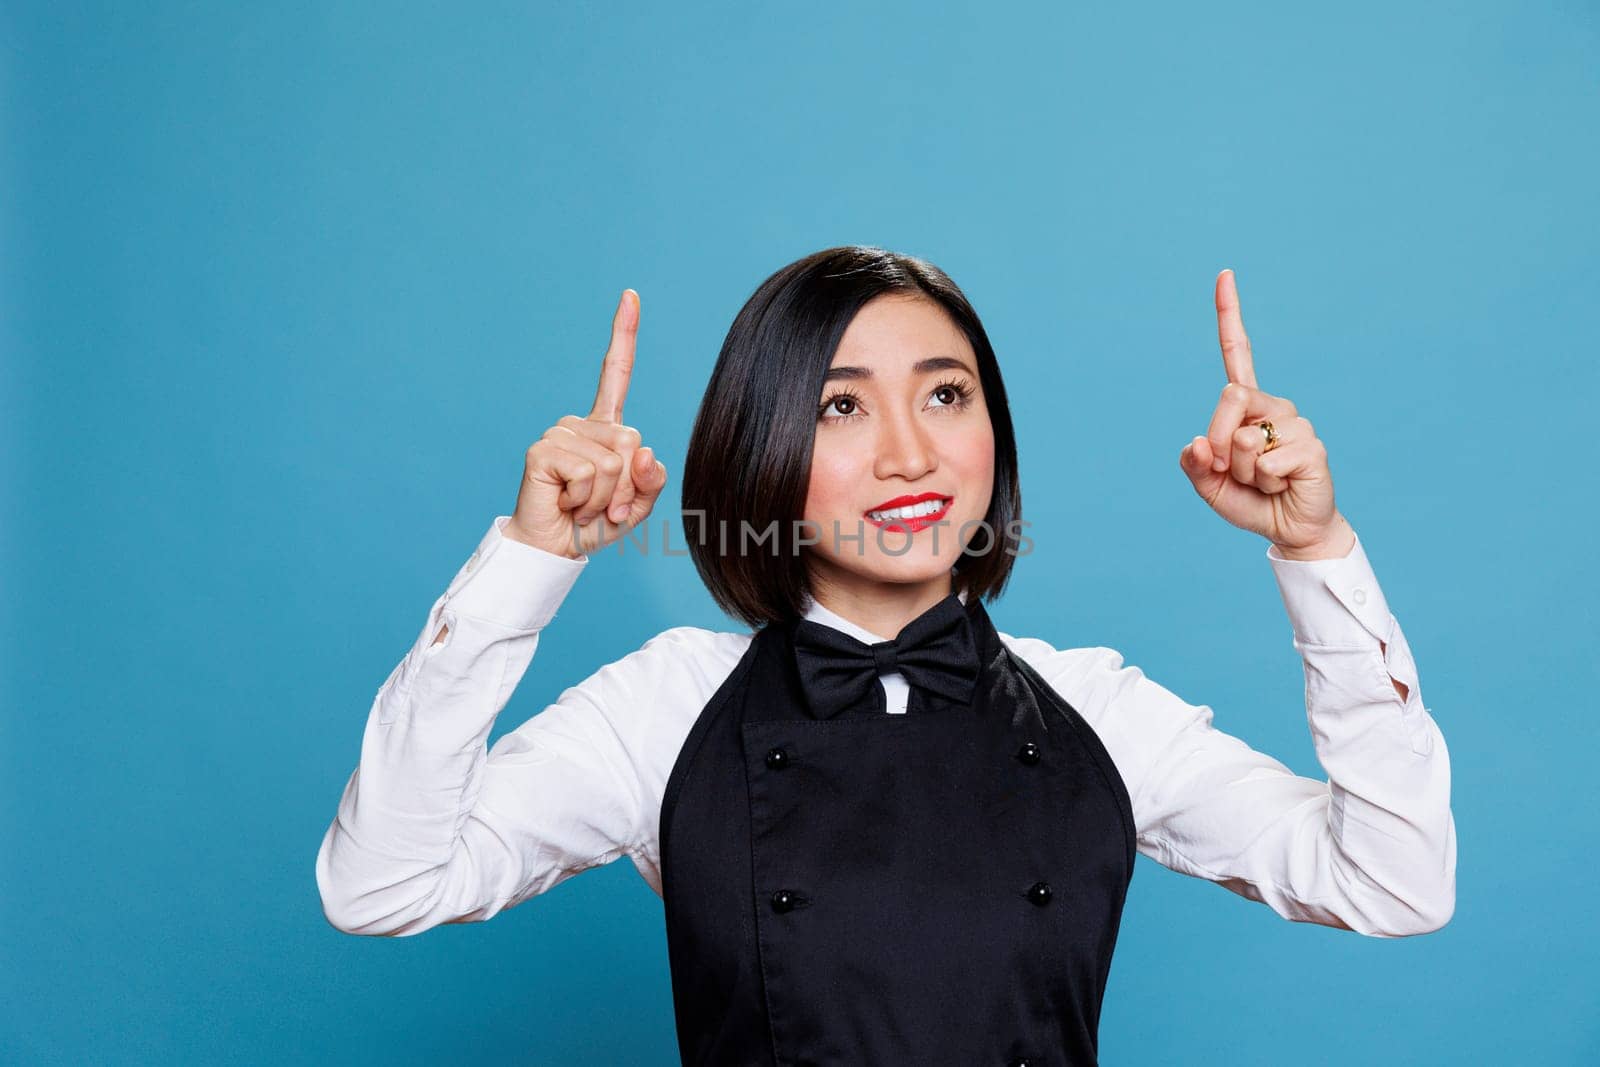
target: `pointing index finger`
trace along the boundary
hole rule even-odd
[[[630,288],[623,291],[613,322],[610,344],[605,354],[598,387],[590,418],[604,421],[619,422],[634,363],[636,342],[640,316],[640,307],[638,293]]]
[[[1215,290],[1215,304],[1218,316],[1219,339],[1228,380],[1254,389],[1258,388],[1253,365],[1253,358],[1250,343],[1243,326],[1234,272],[1228,268],[1219,274]]]

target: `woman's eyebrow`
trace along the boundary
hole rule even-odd
[[[919,375],[939,370],[959,370],[976,377],[971,368],[963,361],[957,358],[948,356],[940,356],[919,360],[912,368],[913,375]],[[870,368],[854,366],[837,366],[828,368],[823,381],[871,379],[874,375]]]

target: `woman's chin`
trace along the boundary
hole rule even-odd
[[[913,585],[948,580],[955,562],[955,558],[914,550],[898,557],[883,556],[877,557],[871,556],[848,560],[848,566],[835,559],[834,567],[847,573],[855,580],[900,585]]]

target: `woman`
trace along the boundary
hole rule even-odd
[[[690,553],[715,600],[753,632],[673,627],[590,677],[485,751],[485,739],[587,557],[649,517],[667,473],[621,416],[639,324],[636,293],[623,292],[591,413],[564,417],[530,448],[514,514],[497,518],[375,700],[357,767],[318,855],[317,879],[329,921],[351,934],[408,935],[445,922],[482,921],[584,870],[627,855],[664,902],[680,1049],[686,1063],[1093,1063],[1103,991],[1136,852],[1265,904],[1284,917],[1390,937],[1434,931],[1453,913],[1455,848],[1446,745],[1423,705],[1410,652],[1353,532],[1335,508],[1325,449],[1291,402],[1257,389],[1231,272],[1215,290],[1227,383],[1207,431],[1184,447],[1179,460],[1199,495],[1228,522],[1263,535],[1304,663],[1309,722],[1328,783],[1305,778],[1212,726],[1211,709],[1185,703],[1104,647],[1065,649],[996,631],[982,603],[999,595],[1023,546],[1015,443],[999,369],[980,321],[953,281],[929,263],[877,249],[845,246],[812,254],[769,277],[740,311],[726,339],[691,435],[682,500]]]

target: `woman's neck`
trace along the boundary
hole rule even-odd
[[[811,576],[812,596],[819,605],[874,634],[890,639],[895,638],[906,625],[952,593],[954,584],[949,574],[923,583],[839,582],[813,572]]]

